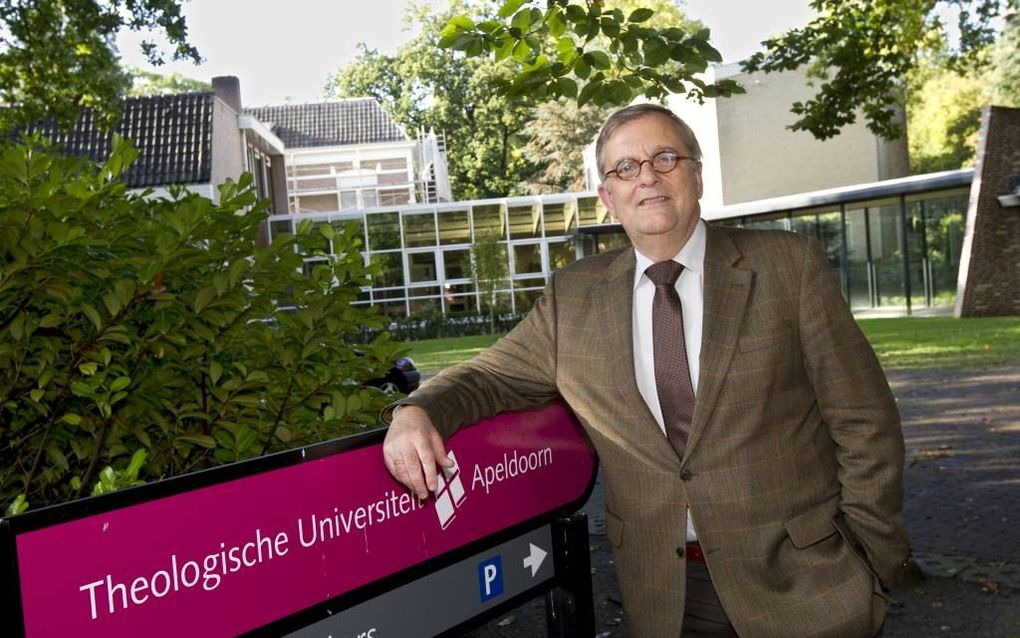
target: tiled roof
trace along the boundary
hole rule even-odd
[[[299,148],[407,141],[407,137],[398,125],[388,116],[374,98],[356,98],[343,100],[317,103],[269,106],[244,109],[245,112],[253,115],[264,124],[271,127],[272,132],[289,148]]]
[[[211,154],[212,120],[214,95],[211,91],[126,99],[122,117],[114,132],[132,141],[140,154],[123,176],[127,186],[136,188],[174,184],[206,183],[211,181]],[[29,128],[29,132],[38,132],[70,154],[88,157],[95,161],[106,161],[111,150],[112,133],[97,129],[90,110],[86,110],[71,131],[61,131],[52,121]]]

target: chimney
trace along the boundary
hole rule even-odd
[[[211,81],[213,90],[216,96],[238,113],[242,113],[242,104],[239,78],[235,76],[220,76],[213,77]]]

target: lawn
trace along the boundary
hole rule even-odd
[[[917,318],[861,319],[860,324],[879,356],[884,367],[892,369],[944,368],[949,369],[990,367],[1009,364],[1020,365],[1020,317],[957,319],[950,317],[931,317]],[[420,370],[427,373],[433,373],[473,356],[496,341],[500,335],[477,336],[410,342],[411,354]]]
[[[936,368],[956,369],[965,368],[981,368],[1020,363],[1020,317],[1010,317],[955,319],[951,317],[861,319],[860,324],[876,351],[884,367],[905,369]]]

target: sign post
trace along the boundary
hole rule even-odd
[[[597,460],[569,409],[557,403],[538,411],[504,414],[461,430],[447,444],[457,464],[445,473],[434,496],[421,502],[390,478],[382,463],[382,430],[0,520],[0,584],[4,619],[14,619],[16,636],[233,636],[245,633],[305,636],[347,635],[368,637],[434,635],[504,609],[508,604],[566,584],[568,592],[577,590],[570,561],[564,562],[564,539],[574,543],[556,520],[580,508],[593,487]],[[422,623],[425,617],[436,617],[435,626]]]

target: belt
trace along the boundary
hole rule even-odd
[[[685,554],[688,561],[693,561],[701,563],[705,563],[704,555],[700,544],[696,542],[686,543]]]

